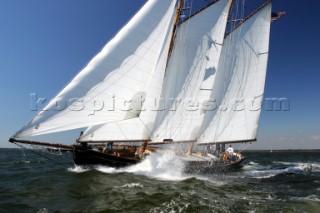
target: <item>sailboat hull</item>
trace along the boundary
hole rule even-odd
[[[80,165],[103,165],[118,168],[132,165],[137,163],[140,161],[138,158],[130,157],[124,157],[118,156],[114,154],[102,153],[102,152],[86,148],[79,146],[74,146],[73,155],[73,157],[75,164]]]
[[[185,167],[184,172],[188,173],[205,174],[211,174],[224,173],[233,172],[238,170],[242,167],[241,163],[247,158],[243,157],[241,159],[234,161],[226,161],[222,160],[214,161],[185,161]]]
[[[75,164],[80,165],[103,165],[111,167],[118,168],[124,167],[136,164],[140,162],[141,160],[135,157],[123,157],[112,154],[104,153],[99,151],[84,147],[80,146],[74,146],[73,155],[74,160]],[[211,160],[190,160],[182,159],[185,165],[184,173],[209,174],[222,173],[231,172],[235,171],[241,168],[241,163],[246,159],[243,155],[241,158],[235,161],[229,161],[219,160],[215,161]]]

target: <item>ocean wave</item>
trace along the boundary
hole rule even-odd
[[[126,184],[125,184],[119,187],[119,186],[114,187],[116,188],[143,188],[144,186],[140,183],[128,183]]]
[[[309,172],[320,172],[320,165],[319,163],[311,162],[286,162],[276,161],[272,163],[278,165],[286,165],[298,169]]]
[[[41,209],[36,213],[48,213],[48,210],[45,208],[43,208]]]
[[[20,160],[22,161],[17,161],[16,164],[29,164],[32,162],[29,160]]]
[[[114,174],[114,173],[118,173],[123,172],[119,169],[113,168],[114,167],[101,166],[97,166],[96,165],[95,170],[99,171],[103,173]]]
[[[21,161],[16,161],[15,164],[41,164],[44,162],[40,160],[19,160]]]
[[[162,203],[159,207],[152,208],[150,211],[151,212],[167,212],[178,213],[185,212],[187,208],[188,208],[191,203],[189,202],[187,202],[180,197],[182,196],[179,196],[172,198],[170,201]]]
[[[305,171],[310,172],[320,172],[320,164],[312,163],[298,163],[297,167]]]
[[[248,177],[260,179],[270,178],[274,177],[278,175],[292,173],[300,173],[303,171],[298,168],[294,167],[285,167],[269,166],[265,166],[259,165],[258,169],[257,167],[254,168],[252,167],[246,170],[245,171],[246,176]]]
[[[319,196],[315,195],[308,195],[310,196],[295,198],[298,200],[308,201],[315,202],[320,202],[320,200]]]
[[[278,175],[285,174],[303,174],[315,172],[320,172],[320,164],[316,163],[302,162],[287,162],[275,161],[271,163],[273,164],[267,165],[260,165],[259,163],[251,162],[250,162],[242,167],[243,171],[245,175],[245,177],[258,178],[256,179],[270,178]]]
[[[264,179],[271,178],[275,176],[286,172],[282,171],[284,170],[264,170],[260,171],[251,171],[246,173],[246,176],[249,177],[259,179]]]
[[[251,170],[256,170],[262,168],[266,168],[258,163],[252,162],[252,161],[242,167],[242,169],[246,171],[246,170],[250,171]]]
[[[81,173],[86,172],[92,170],[88,167],[85,167],[76,165],[72,168],[68,168],[69,173],[70,172],[77,173]]]

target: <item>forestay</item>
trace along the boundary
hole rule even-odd
[[[167,70],[162,95],[164,110],[158,114],[152,137],[152,141],[157,142],[167,139],[171,139],[175,141],[196,139],[203,117],[202,105],[210,96],[212,87],[215,77],[224,37],[228,14],[231,0],[220,0],[196,15],[181,24],[178,28],[172,53]]]
[[[211,100],[215,100],[215,110],[206,112],[204,121],[201,128],[200,135],[198,139],[198,143],[222,142],[251,140],[256,138],[257,131],[260,114],[266,76],[269,46],[270,27],[271,17],[271,3],[270,3],[246,21],[239,27],[226,37],[221,57],[219,63],[219,68],[211,97]]]
[[[88,64],[41,112],[36,115],[30,123],[14,136],[15,138],[57,132],[112,122],[135,118],[139,116],[141,111],[141,103],[147,95],[148,90],[152,90],[150,85],[153,81],[157,65],[163,48],[170,23],[174,10],[176,0],[149,0],[140,10],[118,33]]]

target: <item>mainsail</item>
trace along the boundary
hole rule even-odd
[[[209,98],[211,92],[206,90],[206,88],[212,88],[222,47],[223,40],[225,32],[228,14],[230,7],[231,0],[220,0],[196,15],[179,25],[177,32],[173,49],[166,73],[166,79],[163,87],[162,98],[164,110],[159,113],[153,130],[152,141],[158,142],[165,139],[178,140],[195,140],[204,115],[200,110],[188,109],[190,104],[196,104],[200,101],[200,107],[202,102]]]
[[[118,33],[61,92],[54,98],[49,103],[42,111],[35,116],[31,122],[14,136],[16,138],[57,132],[96,125],[115,121],[119,121],[139,117],[141,110],[141,102],[147,95],[149,89],[152,90],[150,84],[154,82],[155,75],[160,75],[156,71],[157,66],[164,60],[161,54],[165,45],[168,31],[171,27],[170,24],[174,11],[176,0],[149,0],[140,10]]]
[[[216,109],[211,111],[207,111],[200,132],[198,139],[198,143],[226,142],[246,141],[256,139],[259,118],[260,114],[266,76],[269,46],[270,27],[271,19],[271,4],[270,2],[238,27],[230,34],[225,39],[224,45],[219,63],[219,70],[217,73],[216,79],[210,99],[215,101]]]

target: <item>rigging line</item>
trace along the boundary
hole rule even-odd
[[[251,143],[244,143],[246,144],[242,144],[239,148],[240,150],[241,146],[245,145],[244,146],[244,148],[243,148],[238,152],[241,153],[249,147]]]
[[[126,135],[123,131],[121,127],[118,122],[115,122],[115,123],[118,127],[122,134],[126,139],[127,140],[129,140]]]
[[[269,0],[267,1],[257,9],[250,14],[246,17],[237,25],[232,29],[231,30],[231,31],[226,34],[226,37],[239,27],[245,22],[253,16],[260,11],[265,7],[271,3],[272,1],[273,0]]]
[[[22,154],[25,160],[27,159],[26,153],[25,153],[24,149],[23,149],[20,147],[19,146],[19,150]]]
[[[214,1],[206,5],[206,6],[195,12],[185,19],[180,22],[179,24],[181,24],[185,22],[198,14],[210,7],[219,1],[221,0],[214,0]]]
[[[32,150],[33,149],[29,149],[26,147],[17,143],[13,142],[13,143],[21,148],[23,148],[37,155],[39,155],[39,156],[52,161],[56,163],[56,164],[61,166],[67,169],[69,167],[67,167],[63,164],[55,160],[44,155]]]
[[[155,133],[151,131],[153,130],[149,129],[149,128],[141,118],[142,117],[138,117],[139,119],[143,124],[149,132],[150,134],[149,139],[150,141],[152,137],[155,138],[154,134]]]

